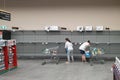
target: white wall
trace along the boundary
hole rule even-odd
[[[81,25],[85,26],[87,25],[91,25],[94,27],[98,25],[103,25],[104,27],[108,27],[112,30],[120,30],[120,1],[118,0],[6,0],[5,5],[3,5],[4,1],[3,3],[4,0],[0,0],[0,9],[3,9],[9,12],[11,12],[12,16],[11,22],[7,21],[0,20],[0,25],[6,25],[10,27],[14,26],[18,27],[23,30],[39,30],[44,29],[44,26],[49,25],[56,25],[64,27],[66,27],[70,30],[75,30],[76,28],[76,26]]]

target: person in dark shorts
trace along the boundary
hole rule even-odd
[[[90,41],[88,40],[89,41],[82,43],[84,44],[81,44],[79,48],[80,52],[82,55],[82,62],[86,62],[86,59],[85,52],[88,48],[89,46],[90,48]]]

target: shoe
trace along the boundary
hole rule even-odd
[[[74,62],[74,60],[70,61],[73,62]]]
[[[67,64],[71,63],[67,61],[66,64]]]

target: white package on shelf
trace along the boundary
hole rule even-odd
[[[6,41],[4,40],[0,40],[0,46],[5,46],[6,45]]]
[[[85,31],[92,31],[93,29],[93,27],[91,26],[85,26]]]
[[[3,70],[5,68],[5,64],[1,64],[3,65],[0,65],[0,70]]]
[[[82,31],[84,30],[84,27],[82,26],[77,26],[77,31],[83,32]]]
[[[62,29],[58,26],[46,26],[45,29],[47,31],[60,31]]]
[[[102,26],[96,26],[96,31],[103,31],[104,29],[104,27]]]

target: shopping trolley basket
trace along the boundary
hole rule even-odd
[[[43,61],[42,64],[43,65],[45,65],[47,63],[54,63],[58,64],[59,63],[58,50],[59,46],[54,47],[48,48],[47,48],[42,51],[43,54],[47,57],[49,57]]]
[[[113,67],[113,80],[120,80],[120,60],[117,56],[115,59],[115,62],[112,67]]]
[[[104,64],[104,59],[102,57],[103,53],[104,55],[104,50],[101,48],[90,48],[90,55],[91,53],[90,60],[90,64],[92,67],[93,63],[99,63]]]

